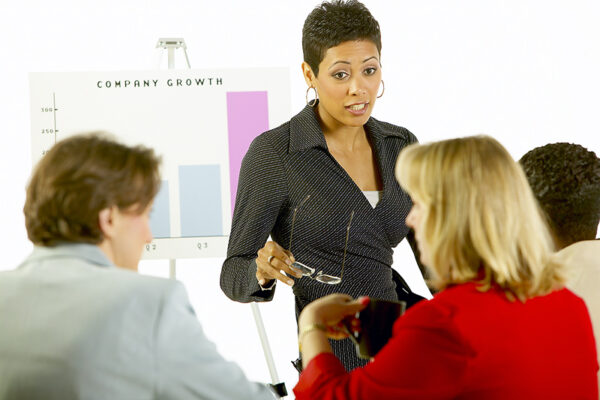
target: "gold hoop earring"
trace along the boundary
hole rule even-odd
[[[312,86],[311,86],[307,88],[307,89],[305,97],[306,101],[306,104],[311,107],[315,107],[316,103],[317,105],[318,98],[318,94],[316,90],[317,89]],[[311,100],[308,99],[308,95],[311,88],[312,89],[314,90],[315,98]]]
[[[383,79],[381,80],[382,90],[381,94],[378,95],[377,98],[381,98],[383,95],[385,91],[385,87]]]

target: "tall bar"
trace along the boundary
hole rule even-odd
[[[268,110],[268,96],[266,91],[254,91],[250,92],[227,92],[227,116],[228,126],[230,173],[231,207],[231,213],[233,214],[238,183],[239,173],[243,157],[247,151],[252,140],[261,133],[269,129]]]

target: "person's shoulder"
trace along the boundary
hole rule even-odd
[[[386,137],[398,138],[403,140],[408,144],[419,142],[418,141],[417,137],[410,131],[407,128],[387,122],[379,120],[373,117],[371,117],[368,122],[368,125],[371,125],[377,129],[380,133]]]
[[[447,289],[437,294],[434,298],[427,300],[423,300],[414,305],[406,311],[406,313],[395,322],[393,330],[395,336],[411,331],[420,337],[424,332],[428,332],[428,337],[444,338],[472,355],[474,354],[471,345],[469,344],[462,327],[461,315],[464,311],[463,308],[467,303],[455,300],[462,295],[466,288],[457,288],[457,290]]]
[[[182,284],[175,280],[145,275],[132,271],[116,267],[98,271],[103,275],[103,279],[99,277],[98,283],[104,282],[107,286],[115,289],[124,294],[142,298],[155,298],[159,300],[167,296],[171,293],[179,289]]]
[[[474,283],[468,283],[449,287],[437,293],[432,299],[420,301],[409,309],[406,313],[408,315],[417,314],[416,318],[420,319],[424,318],[429,320],[442,319],[449,319],[465,309],[465,305],[472,304],[472,302],[482,299],[482,292],[478,290]],[[475,299],[470,298],[477,295]]]
[[[452,295],[448,296],[448,292],[445,290],[438,293],[431,299],[425,299],[420,301],[407,310],[402,319],[413,320],[418,323],[422,321],[439,321],[439,319],[450,319],[455,312],[455,307]]]
[[[261,149],[278,147],[280,145],[285,145],[289,140],[290,126],[290,122],[289,120],[276,127],[266,131],[258,135],[252,142],[250,148],[256,150]]]
[[[289,121],[277,127],[264,132],[260,134],[251,141],[244,157],[244,161],[245,170],[255,172],[266,168],[271,172],[273,169],[273,164],[277,165],[281,160],[282,155],[286,153],[289,142]]]
[[[285,153],[289,142],[289,120],[275,128],[266,131],[258,135],[251,141],[245,156],[246,162],[249,162],[253,165],[263,165],[266,161],[267,165],[273,158],[277,159],[283,153]]]
[[[582,268],[588,269],[592,268],[596,270],[600,270],[600,265],[597,261],[600,257],[600,240],[596,239],[597,240],[586,240],[574,243],[562,249],[556,253],[556,256],[559,261],[571,268],[581,269]]]
[[[579,307],[585,308],[586,303],[584,299],[570,288],[564,287],[553,291],[545,296],[541,296],[538,298],[542,299],[546,298],[551,301],[568,309],[573,309]]]
[[[525,304],[536,315],[550,315],[549,319],[555,318],[560,320],[564,324],[569,326],[574,329],[577,327],[584,327],[588,326],[590,320],[589,307],[590,304],[589,299],[583,298],[564,286],[544,295],[536,296],[527,300]]]

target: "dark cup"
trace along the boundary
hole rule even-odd
[[[397,318],[401,316],[406,310],[406,301],[392,301],[376,299],[371,299],[366,308],[356,314],[356,318],[360,321],[360,332],[353,332],[348,323],[347,326],[351,333],[350,338],[355,344],[358,357],[365,359],[369,359],[375,356],[388,341],[392,335],[392,331],[393,325]]]

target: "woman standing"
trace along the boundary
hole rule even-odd
[[[384,92],[380,61],[381,41],[379,25],[365,6],[359,2],[335,0],[321,4],[306,19],[303,30],[303,74],[307,84],[306,107],[288,122],[259,136],[251,145],[242,163],[227,257],[221,273],[221,288],[230,299],[243,302],[272,300],[277,279],[293,287],[297,315],[311,301],[334,292],[342,292],[354,296],[364,295],[393,300],[398,298],[391,268],[393,248],[409,234],[409,229],[403,222],[412,204],[409,197],[398,185],[393,174],[394,163],[401,149],[417,140],[407,129],[373,119],[371,115],[376,101]],[[348,371],[365,363],[357,357],[351,341],[334,342],[334,350]],[[305,275],[291,265],[295,260],[310,267],[315,272],[305,271]],[[266,242],[270,234],[273,241]]]

